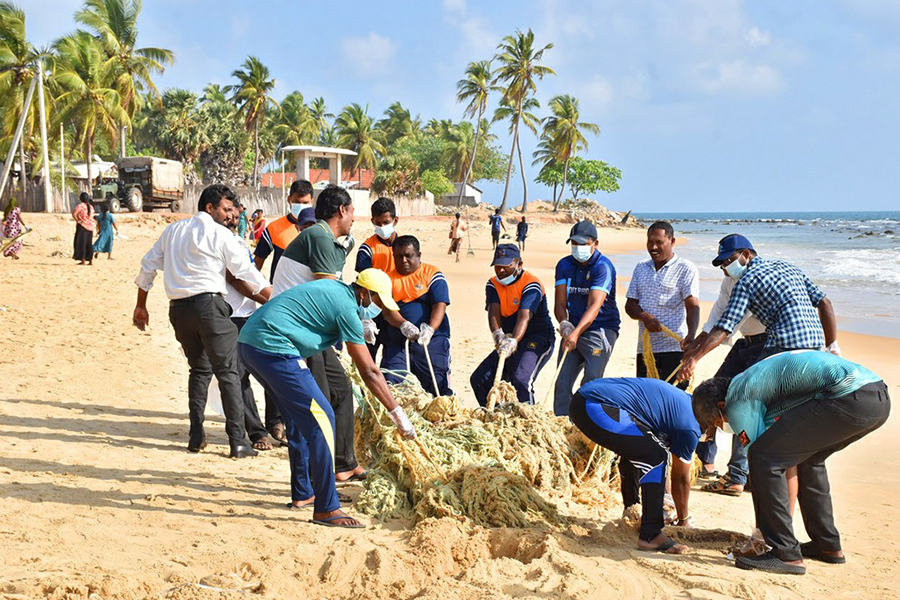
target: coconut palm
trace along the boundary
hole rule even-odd
[[[568,168],[571,158],[580,150],[588,151],[588,143],[583,132],[589,132],[598,136],[601,130],[597,124],[580,121],[578,100],[569,94],[554,96],[548,104],[552,114],[543,120],[543,137],[547,139],[551,148],[556,151],[556,159],[563,164],[563,179],[558,199],[554,198],[554,211],[558,210],[559,203],[563,195],[567,182]]]
[[[453,121],[450,119],[443,119],[432,118],[428,122],[424,129],[425,133],[434,137],[442,137],[447,135],[454,125]]]
[[[470,172],[475,161],[475,127],[469,121],[463,121],[452,127],[442,138],[445,143],[442,151],[441,162],[448,167],[452,181],[463,181]]]
[[[368,113],[368,105],[364,108],[357,103],[352,103],[344,108],[335,120],[335,126],[338,137],[338,146],[355,151],[357,155],[351,162],[351,167],[357,170],[360,188],[362,183],[361,170],[365,168],[371,169],[376,167],[378,157],[386,154],[382,132],[377,129],[373,120]]]
[[[542,132],[538,145],[532,155],[533,159],[532,166],[541,165],[541,169],[538,176],[540,178],[542,173],[553,168],[557,163],[558,151],[551,146],[551,140],[547,138],[546,130]],[[552,201],[555,203],[557,195],[558,183],[553,183]]]
[[[384,113],[386,118],[381,120],[376,123],[377,127],[384,132],[385,142],[389,147],[405,138],[414,139],[420,135],[421,131],[421,121],[418,116],[412,117],[410,111],[403,107],[399,101],[392,103]]]
[[[329,120],[334,118],[334,114],[328,112],[324,98],[320,97],[315,99],[309,104],[310,118],[315,124],[315,137],[321,140],[331,127]]]
[[[530,28],[526,34],[517,29],[515,35],[505,36],[498,46],[494,59],[500,66],[495,72],[492,84],[505,83],[504,98],[505,104],[516,112],[521,114],[529,97],[533,97],[537,90],[536,82],[547,75],[556,75],[551,68],[539,64],[543,57],[544,52],[552,48],[554,44],[549,44],[539,49],[534,48],[534,33]],[[503,197],[500,208],[501,212],[505,211],[513,158],[518,142],[520,118],[515,120],[515,127],[512,134],[513,140]],[[523,198],[523,210],[527,202],[527,186]],[[521,164],[521,150],[519,150]],[[525,177],[523,168],[523,182]]]
[[[254,139],[253,185],[258,187],[259,181],[260,148],[259,143],[259,130],[269,108],[280,113],[279,105],[270,96],[275,84],[275,79],[270,77],[269,69],[256,57],[250,55],[244,62],[241,69],[233,71],[232,76],[238,79],[239,84],[229,87],[229,91],[235,92],[231,100],[237,104],[239,114],[244,115],[246,131],[253,131]]]
[[[153,75],[163,73],[167,65],[174,64],[174,55],[171,50],[154,47],[137,48],[138,29],[137,22],[142,6],[142,0],[85,0],[84,7],[75,14],[75,20],[84,25],[97,37],[107,56],[113,59],[116,65],[116,78],[115,87],[119,93],[123,108],[129,119],[133,119],[144,99],[141,92],[146,91],[154,98],[159,99],[160,95],[152,79]],[[125,123],[121,123],[119,155],[124,156]]]
[[[302,95],[298,90],[286,96],[280,105],[281,113],[277,122],[274,127],[274,134],[281,146],[294,145],[302,145],[314,143],[318,136],[318,123],[313,119],[310,109],[306,104]]]
[[[501,98],[500,106],[494,112],[493,122],[508,120],[510,121],[509,131],[513,138],[514,142],[509,161],[507,179],[507,186],[514,156],[517,151],[523,183],[523,203],[520,211],[525,212],[527,208],[527,181],[518,133],[522,124],[536,135],[540,119],[532,112],[541,106],[538,100],[532,97],[527,97],[516,106],[510,104],[508,97]],[[505,207],[505,201],[506,195],[504,192],[504,200],[501,206],[501,212]]]
[[[501,90],[498,86],[492,85],[491,61],[481,61],[479,62],[470,62],[466,70],[466,77],[457,82],[457,102],[468,102],[464,111],[464,117],[475,117],[478,125],[475,132],[472,155],[477,157],[479,137],[481,137],[483,117],[486,110],[490,92]],[[462,198],[475,161],[470,161],[467,169],[463,177],[457,204],[461,205]]]

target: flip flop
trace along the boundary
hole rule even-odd
[[[312,508],[314,506],[314,502],[309,502],[300,506],[294,505],[293,502],[289,502],[285,505],[287,509],[296,510],[303,510]]]
[[[712,471],[708,471],[707,472],[705,468],[701,468],[699,474],[697,475],[698,479],[710,479],[715,480],[719,478],[719,472],[714,470]]]
[[[654,548],[649,548],[639,547],[640,550],[647,552],[658,552],[666,554],[673,554],[668,552],[668,550],[679,544],[670,538],[665,538],[667,539],[658,546]]]
[[[846,563],[846,556],[836,556],[823,552],[817,548],[814,542],[808,542],[800,544],[801,554],[804,557],[830,564],[842,564]]]
[[[346,528],[357,529],[363,529],[367,527],[361,523],[353,524],[339,524],[332,522],[339,519],[352,518],[347,515],[336,515],[323,519],[310,519],[309,522],[311,523],[328,527]]]
[[[367,470],[365,470],[361,473],[356,473],[347,479],[337,483],[365,482],[367,478]]]
[[[746,570],[759,570],[773,573],[784,574],[802,575],[806,573],[805,566],[789,564],[783,561],[770,552],[754,557],[738,556],[735,560],[735,564],[738,568]]]
[[[743,489],[738,490],[727,487],[730,485],[737,485],[722,479],[720,479],[713,482],[705,484],[701,487],[701,491],[715,493],[733,497],[740,497],[743,493]]]

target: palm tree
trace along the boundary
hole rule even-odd
[[[428,122],[424,129],[424,132],[434,137],[442,137],[447,135],[454,125],[453,121],[450,119],[443,119],[432,118]]]
[[[85,0],[84,7],[75,14],[75,20],[84,25],[96,35],[108,57],[114,59],[117,72],[115,86],[120,95],[122,106],[129,119],[133,119],[140,107],[143,99],[141,92],[146,90],[157,100],[161,97],[152,79],[152,75],[164,73],[166,66],[174,63],[174,55],[171,50],[154,47],[137,48],[137,20],[142,8],[142,0]],[[120,126],[119,156],[124,156],[125,125],[124,121]]]
[[[260,162],[259,141],[259,129],[269,107],[280,112],[279,105],[269,96],[275,85],[275,79],[270,77],[269,69],[256,57],[250,55],[244,62],[241,69],[233,71],[232,76],[238,79],[239,85],[229,86],[229,90],[234,92],[232,99],[238,106],[238,112],[244,116],[246,130],[254,132],[254,152],[253,185],[259,187],[259,166]]]
[[[398,100],[389,106],[384,113],[386,118],[377,122],[376,126],[384,132],[385,139],[385,143],[391,146],[399,141],[409,138],[414,139],[421,134],[421,121],[418,116],[412,117],[410,111],[404,108]]]
[[[375,127],[375,123],[368,113],[368,105],[364,108],[357,103],[353,103],[344,108],[336,118],[335,125],[338,137],[338,142],[341,147],[355,151],[357,155],[352,161],[351,166],[357,170],[360,188],[362,183],[361,170],[365,168],[373,169],[376,165],[378,155],[386,154],[382,133]]]
[[[508,103],[508,99],[505,97],[501,99],[500,106],[495,110],[493,121],[510,120],[509,132],[512,134],[514,142],[509,161],[507,180],[507,187],[512,166],[513,152],[517,152],[522,176],[524,196],[521,211],[525,212],[527,208],[527,181],[524,163],[518,136],[521,123],[536,135],[540,120],[532,111],[540,107],[540,103],[533,97],[526,98],[516,107]],[[504,192],[504,201],[500,208],[504,211],[506,194]]]
[[[475,129],[469,121],[463,121],[452,127],[442,138],[445,142],[441,158],[441,162],[449,167],[450,175],[453,181],[462,181],[470,173],[475,162]]]
[[[97,39],[84,32],[79,32],[58,40],[55,44],[56,54],[53,70],[55,83],[59,86],[61,92],[56,99],[59,110],[54,121],[55,126],[71,123],[75,126],[78,143],[84,145],[89,178],[91,174],[93,145],[98,133],[106,133],[114,141],[119,124],[130,125],[130,120],[121,102],[121,97],[116,89],[117,65],[113,59],[107,58]]]
[[[318,124],[313,119],[309,108],[305,103],[302,94],[298,91],[294,91],[286,96],[280,105],[281,114],[274,128],[274,133],[281,146],[294,145],[302,145],[314,143],[318,136]]]
[[[579,150],[588,150],[588,144],[583,132],[586,131],[598,136],[601,130],[597,124],[579,121],[579,101],[569,94],[553,96],[549,104],[552,114],[543,120],[543,137],[547,139],[551,148],[556,151],[556,159],[563,163],[563,179],[558,199],[554,198],[554,211],[558,210],[558,205],[562,198],[567,182],[568,168],[570,160]]]
[[[539,176],[547,170],[552,168],[556,165],[558,152],[551,145],[551,140],[549,139],[546,130],[542,132],[537,148],[536,148],[532,155],[533,159],[531,166],[542,165]],[[552,199],[555,203],[557,192],[558,184],[554,182],[553,186]]]
[[[331,126],[328,120],[334,118],[334,114],[328,112],[326,104],[322,97],[318,97],[309,104],[310,117],[315,125],[315,138],[321,140]]]
[[[468,102],[464,111],[464,117],[476,117],[477,127],[475,133],[472,156],[477,156],[478,144],[481,133],[481,126],[486,109],[490,92],[501,90],[498,86],[492,85],[491,61],[481,61],[479,62],[470,62],[466,70],[466,77],[457,82],[457,102]],[[457,205],[461,205],[462,198],[475,161],[470,161],[468,168],[463,178]]]
[[[539,64],[543,57],[544,52],[552,48],[554,44],[549,44],[539,49],[534,48],[534,33],[530,28],[526,34],[517,29],[515,35],[505,36],[498,46],[494,59],[501,64],[495,74],[492,84],[505,82],[504,102],[517,113],[522,114],[526,100],[536,92],[536,81],[547,75],[556,75],[551,68]],[[513,134],[513,141],[502,202],[500,208],[501,212],[505,211],[514,152],[518,144],[519,124],[522,119],[516,119]],[[527,187],[523,200],[523,210],[527,202]],[[525,176],[523,168],[523,182]]]

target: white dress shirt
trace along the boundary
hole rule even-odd
[[[697,267],[691,262],[673,254],[672,258],[657,271],[651,258],[640,262],[635,267],[626,297],[637,300],[642,308],[657,318],[659,322],[684,337],[688,331],[686,319],[687,312],[684,302],[690,296],[699,297],[699,277]],[[679,342],[661,332],[651,334],[651,342],[654,353],[681,351]],[[644,323],[639,321],[638,354],[643,353],[643,341]]]
[[[166,294],[170,300],[182,299],[204,293],[226,294],[225,271],[229,271],[236,278],[252,284],[256,294],[264,287],[259,285],[258,272],[252,262],[248,262],[247,251],[238,238],[225,227],[216,223],[207,212],[199,212],[193,217],[170,224],[141,261],[141,271],[134,282],[145,291],[151,290],[158,269],[163,271]]]
[[[728,305],[733,290],[738,280],[728,276],[725,276],[721,284],[719,294],[706,323],[703,327],[703,331],[707,333],[711,332],[717,322],[721,317]],[[766,332],[766,328],[751,312],[747,311],[746,315],[738,324],[734,331],[739,331],[744,336],[749,336],[758,335]],[[731,343],[731,335],[726,343]]]
[[[245,318],[251,316],[258,307],[256,301],[246,297],[229,283],[226,282],[226,290],[225,299],[232,309],[232,318]],[[254,268],[256,275],[253,281],[249,281],[254,287],[259,286],[263,288],[270,286],[268,281],[263,274]],[[235,234],[236,237],[244,248],[247,257],[251,264],[253,264],[253,258],[248,245],[245,241]]]

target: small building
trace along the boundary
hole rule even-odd
[[[481,190],[470,183],[466,183],[463,195],[461,205],[475,207],[481,203],[483,192]],[[459,200],[460,190],[462,186],[462,182],[453,183],[454,189],[452,193],[443,196],[436,202],[443,206],[455,206],[459,205]]]

